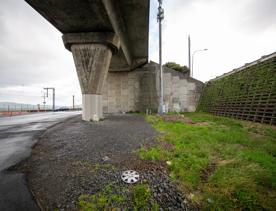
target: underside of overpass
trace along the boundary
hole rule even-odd
[[[149,22],[149,0],[57,0],[24,0],[29,4],[39,13],[61,32],[63,33],[63,41],[66,48],[72,52],[80,84],[83,96],[83,120],[89,121],[92,120],[97,120],[103,117],[102,102],[102,96],[103,88],[108,72],[122,71],[126,72],[134,70],[144,65],[148,62],[148,44]]]

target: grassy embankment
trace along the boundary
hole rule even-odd
[[[155,115],[147,116],[147,121],[151,123],[156,130],[162,132],[157,141],[161,143],[151,148],[142,148],[139,153],[142,159],[167,162],[171,178],[176,181],[185,193],[189,193],[188,195],[192,201],[204,209],[209,210],[276,210],[276,134],[275,127],[248,122],[234,120],[229,118],[217,117],[202,113],[188,113],[184,116],[191,118],[194,123],[201,122],[206,122],[203,124],[194,124],[178,122],[169,122]]]

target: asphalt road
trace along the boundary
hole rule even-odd
[[[27,188],[24,174],[19,172],[9,171],[8,169],[23,160],[30,156],[31,148],[36,143],[36,136],[49,127],[67,118],[80,114],[80,112],[57,112],[53,113],[42,113],[18,116],[10,117],[4,117],[0,118],[0,210],[7,211],[25,211],[39,210],[34,202],[30,193]]]

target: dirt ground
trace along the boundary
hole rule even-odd
[[[160,210],[189,210],[188,202],[185,198],[183,194],[178,191],[176,184],[172,183],[167,173],[166,164],[140,160],[136,154],[137,150],[142,146],[155,144],[154,138],[157,134],[153,128],[147,123],[141,115],[118,115],[107,117],[105,120],[97,123],[81,121],[81,117],[79,116],[57,125],[44,133],[39,139],[35,147],[33,148],[32,155],[22,166],[27,175],[28,183],[31,190],[41,209],[46,210],[78,210],[77,204],[80,194],[94,194],[100,191],[108,184],[112,183],[123,189],[129,186],[123,182],[120,178],[122,171],[130,169],[138,171],[141,177],[140,182],[147,183],[150,187],[152,191],[154,199],[159,203]]]

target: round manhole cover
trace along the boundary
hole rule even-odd
[[[138,172],[131,170],[126,170],[128,171],[124,171],[121,176],[122,180],[127,183],[130,184],[136,183],[139,179],[139,175]]]

